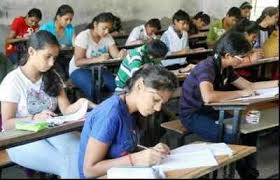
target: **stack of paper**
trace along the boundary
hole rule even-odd
[[[80,120],[81,119],[85,116],[86,112],[87,112],[88,102],[86,101],[87,102],[83,103],[79,110],[74,113],[62,116],[52,117],[46,120],[48,123],[52,123],[58,125],[63,124],[64,122]]]
[[[256,90],[256,94],[258,95],[247,97],[239,98],[231,100],[231,101],[242,100],[248,100],[252,99],[267,98],[274,97],[279,94],[279,87],[274,87],[276,88],[270,88],[260,89]]]
[[[164,159],[160,165],[153,166],[154,168],[158,168],[164,171],[171,170],[189,168],[191,168],[209,166],[214,166],[218,165],[218,164],[214,156],[221,155],[227,155],[231,156],[232,154],[232,150],[224,143],[213,143],[211,144],[201,143],[199,144],[193,144],[182,146],[171,151],[171,155],[170,155],[165,159]]]

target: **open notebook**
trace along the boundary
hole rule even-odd
[[[48,123],[52,123],[58,125],[63,124],[65,122],[73,121],[83,119],[86,114],[88,106],[88,102],[87,101],[83,103],[79,110],[74,113],[70,114],[69,114],[62,116],[53,117],[46,120]]]
[[[276,97],[275,96],[279,95],[279,87],[273,87],[275,88],[270,88],[260,89],[256,90],[256,94],[258,95],[246,97],[229,100],[231,101],[242,100],[246,101],[245,100],[255,99],[264,98]]]

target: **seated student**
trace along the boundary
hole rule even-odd
[[[191,19],[190,26],[188,33],[190,35],[199,33],[199,30],[206,26],[210,24],[210,19],[209,15],[204,13],[204,12],[200,11],[202,12],[199,12]]]
[[[161,27],[160,20],[156,18],[153,18],[148,21],[143,25],[138,26],[133,29],[128,38],[125,45],[141,44],[150,39],[154,39],[156,38],[156,34],[161,30]]]
[[[168,27],[168,30],[165,31],[161,37],[161,39],[167,46],[169,51],[168,54],[175,54],[173,55],[180,54],[184,54],[190,51],[189,48],[188,38],[188,34],[187,32],[189,29],[190,18],[188,14],[184,11],[183,10],[179,10],[173,15],[172,22],[173,24]],[[164,66],[181,65],[185,65],[186,63],[186,58],[176,58],[178,59],[162,60],[163,67]]]
[[[159,59],[162,59],[166,54],[168,50],[167,46],[161,41],[156,39],[152,39],[145,44],[140,47],[130,50],[129,50],[127,55],[122,62],[118,71],[115,79],[116,87],[115,91],[117,92],[121,92],[125,86],[126,83],[128,79],[130,79],[134,72],[136,71],[146,64],[159,64],[161,63]]]
[[[254,46],[256,48],[262,48],[263,44],[270,34],[274,29],[275,25],[277,25],[277,24],[279,17],[279,9],[276,7],[266,7],[262,12],[261,16],[256,20],[257,24],[259,25],[261,30],[260,31],[257,37],[257,40]]]
[[[50,32],[55,35],[59,42],[61,48],[68,48],[73,47],[74,38],[75,36],[75,32],[74,28],[71,23],[74,15],[74,11],[71,6],[64,4],[59,7],[56,13],[54,20],[48,22],[40,27],[40,30],[45,30]],[[68,74],[69,66],[69,58],[68,61],[64,58],[66,57],[59,56],[55,65],[56,71],[60,74],[63,79],[63,80],[67,80],[69,78]]]
[[[101,62],[110,59],[109,53],[113,58],[122,58],[126,56],[126,51],[124,50],[119,51],[115,44],[115,42],[112,37],[109,33],[112,28],[114,17],[112,13],[104,12],[106,13],[101,13],[94,17],[92,21],[89,25],[87,29],[83,31],[78,34],[75,40],[75,46],[74,55],[70,62],[69,72],[72,83],[79,87],[87,98],[92,100],[96,100],[96,97],[92,90],[92,89],[96,88],[92,86],[92,74],[90,69],[81,68],[97,61]],[[104,68],[101,74],[103,79],[104,86],[111,92],[114,92],[115,86],[113,74],[105,69]]]
[[[34,8],[30,10],[29,11],[25,17],[21,16],[15,18],[12,22],[10,26],[11,28],[8,36],[6,39],[6,43],[5,48],[6,56],[10,59],[13,64],[18,64],[18,60],[22,57],[17,57],[20,55],[17,51],[17,47],[13,43],[24,41],[25,41],[30,37],[32,33],[38,30],[39,26],[38,24],[42,17],[42,12],[38,9]]]
[[[138,112],[145,117],[161,110],[162,105],[168,101],[171,97],[177,86],[177,81],[175,75],[167,70],[163,67],[156,65],[147,65],[135,72],[130,80],[127,84],[127,91],[118,96],[114,95],[100,104],[92,111],[88,115],[83,128],[81,135],[79,158],[79,165],[80,178],[89,178],[98,177],[106,174],[107,170],[112,167],[121,166],[151,166],[161,162],[161,160],[166,157],[169,152],[169,149],[167,145],[160,143],[151,148],[137,152],[135,152],[138,141],[138,131],[136,119],[133,118],[132,114]]]
[[[2,126],[3,130],[14,129],[16,121],[31,120],[35,121],[44,120],[52,116],[57,116],[54,112],[58,107],[62,114],[67,114],[76,112],[87,99],[80,99],[71,105],[63,89],[63,83],[57,73],[52,68],[59,51],[59,44],[55,36],[46,31],[39,31],[31,35],[27,58],[23,60],[18,68],[10,72],[1,83],[0,88],[0,95],[2,118],[3,123]],[[62,178],[78,178],[78,172],[77,165],[78,157],[79,137],[77,133],[72,132],[37,141],[29,144],[22,145],[8,149],[7,151],[11,160],[16,163],[27,168],[58,175]],[[89,102],[89,107],[94,107],[93,103]]]
[[[113,37],[116,36],[122,35],[125,34],[125,33],[122,28],[121,19],[119,17],[115,16],[114,17],[112,28],[112,31],[111,29],[110,33]]]
[[[245,37],[251,44],[253,47],[253,45],[256,41],[257,34],[258,34],[260,29],[258,25],[255,21],[251,21],[245,18],[241,20],[230,30],[233,31],[243,33]],[[242,61],[241,65],[246,65],[254,63],[258,59],[262,58],[263,57],[263,53],[261,49],[254,49],[250,56],[248,56]],[[251,67],[250,69],[237,69],[238,74],[247,79],[254,80],[255,80],[257,69],[256,71],[255,67]]]
[[[213,48],[216,42],[223,34],[234,26],[239,19],[241,14],[240,9],[236,7],[233,7],[229,9],[226,15],[222,20],[218,20],[214,22],[210,26],[209,31],[207,37],[207,42],[208,48]]]
[[[242,33],[234,32],[228,32],[219,39],[214,50],[214,56],[209,57],[205,60],[196,65],[196,66],[186,78],[183,84],[182,93],[180,100],[180,118],[184,126],[189,130],[212,142],[216,142],[221,141],[218,139],[219,125],[214,122],[218,120],[219,112],[208,106],[204,106],[205,103],[224,101],[245,96],[254,95],[254,90],[261,88],[278,87],[278,81],[269,81],[252,83],[239,76],[234,72],[233,67],[237,66],[242,62],[243,58],[249,55],[252,48],[251,44],[247,40]],[[249,156],[245,161],[241,161],[237,165],[237,169],[241,178],[250,177],[256,178],[258,174],[254,160],[255,156]],[[255,135],[247,135],[244,137],[240,137],[243,144],[255,146],[256,144],[256,139]],[[233,138],[232,134],[225,132],[223,139],[225,143],[233,143]],[[231,84],[241,90],[229,91],[224,91],[227,84]]]
[[[252,7],[252,5],[248,2],[246,1],[242,3],[239,8],[240,8],[241,13],[241,17],[242,19],[244,18],[249,20],[250,18]]]

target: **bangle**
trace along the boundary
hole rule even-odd
[[[134,166],[134,163],[133,165],[131,154],[128,154],[129,161],[131,166]]]

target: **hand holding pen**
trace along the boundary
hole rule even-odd
[[[49,110],[45,110],[37,114],[35,114],[32,116],[32,120],[45,120],[51,117],[54,117],[58,115],[53,112]]]
[[[160,164],[161,160],[167,157],[168,154],[170,154],[170,151],[168,146],[162,143],[160,143],[155,146],[150,148],[148,148],[140,145],[136,145],[139,147],[145,150],[135,153],[131,154],[133,163],[134,165],[147,166],[151,166],[156,164]]]

